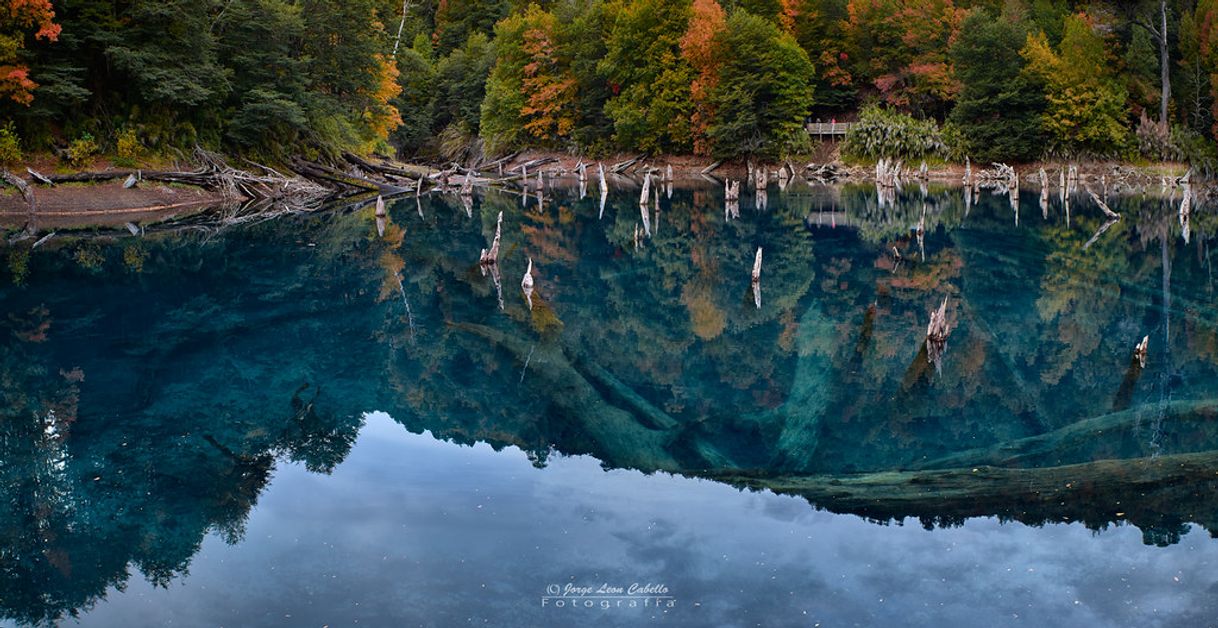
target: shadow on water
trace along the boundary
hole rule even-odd
[[[606,207],[558,187],[537,201],[494,193],[474,199],[471,219],[458,197],[405,201],[378,222],[370,208],[340,215],[304,216],[212,234],[164,234],[146,237],[58,237],[37,251],[7,250],[0,319],[1,615],[23,622],[52,620],[84,610],[128,578],[130,564],[160,585],[184,573],[208,532],[234,543],[279,460],[300,461],[312,472],[329,473],[346,457],[369,409],[386,409],[409,430],[459,442],[521,447],[542,467],[551,451],[595,455],[606,466],[672,472],[804,496],[816,507],[885,521],[914,516],[930,527],[987,515],[1034,524],[1075,520],[1097,529],[1122,520],[1140,527],[1147,543],[1173,544],[1191,521],[1218,531],[1218,323],[1209,250],[1216,223],[1205,206],[1194,206],[1185,244],[1172,200],[1133,194],[1109,203],[1125,217],[1083,248],[1106,219],[1076,195],[1069,227],[1057,196],[1014,226],[1007,199],[982,193],[967,209],[961,190],[940,187],[877,202],[874,189],[858,186],[773,188],[766,209],[724,213],[721,184],[687,185],[659,201],[650,236],[639,243],[638,193],[623,178]],[[952,330],[937,365],[926,353],[928,316],[946,296],[954,303]],[[495,274],[477,271],[479,251],[489,246],[499,211],[504,213],[503,244]],[[747,284],[758,246],[765,249],[760,308]],[[1143,335],[1153,338],[1145,368],[1129,356]],[[531,293],[518,287],[532,258]]]

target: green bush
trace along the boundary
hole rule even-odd
[[[99,151],[99,147],[92,134],[85,132],[79,138],[71,142],[67,150],[67,155],[69,162],[76,166],[80,166],[87,160]]]
[[[0,164],[10,166],[23,160],[23,155],[20,144],[20,139],[12,122],[10,121],[0,127]]]
[[[1168,129],[1143,114],[1135,132],[1138,148],[1138,155],[1144,158],[1159,161],[1185,162],[1194,168],[1205,173],[1212,173],[1218,165],[1218,149],[1213,142],[1202,135],[1185,127],[1173,125]]]
[[[1186,162],[1193,168],[1208,175],[1214,174],[1218,169],[1218,149],[1212,141],[1201,134],[1184,127],[1173,126],[1171,136],[1172,143],[1178,152],[1182,161]]]
[[[933,120],[918,120],[906,114],[873,105],[865,108],[860,112],[860,119],[848,132],[842,147],[843,155],[860,160],[873,160],[883,158],[897,158],[907,160],[937,157],[946,159],[948,150],[942,132]]]
[[[127,127],[118,133],[115,142],[115,155],[114,164],[121,167],[135,167],[143,154],[144,148],[138,137],[136,132],[132,127]]]

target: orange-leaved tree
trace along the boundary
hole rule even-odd
[[[714,112],[708,98],[717,85],[722,58],[717,42],[717,36],[726,26],[726,14],[716,0],[693,0],[689,25],[680,43],[681,53],[696,73],[690,88],[690,94],[694,107],[690,122],[694,153],[700,155],[710,155],[711,148],[706,131],[714,116]]]
[[[0,98],[6,97],[21,104],[28,105],[33,101],[33,90],[38,86],[29,76],[29,68],[21,62],[21,51],[24,47],[26,34],[34,28],[34,38],[56,41],[62,28],[53,21],[55,16],[50,0],[2,0],[0,4]]]
[[[853,56],[853,67],[862,77],[870,80],[888,104],[926,114],[944,113],[958,90],[948,53],[968,12],[957,7],[949,0],[850,0],[845,30]]]
[[[553,14],[537,11],[530,14],[535,16],[534,23],[524,29],[522,49],[528,60],[523,67],[522,85],[527,96],[521,113],[525,120],[525,130],[534,137],[543,141],[551,141],[568,137],[575,123],[574,103],[575,99],[576,79],[567,69],[560,66],[556,53],[553,35],[557,28],[557,21]]]
[[[376,54],[373,68],[374,76],[373,88],[369,94],[368,105],[363,114],[370,138],[364,149],[370,152],[388,141],[389,135],[403,123],[400,111],[391,103],[403,91],[399,81],[399,71],[395,62],[388,55]]]

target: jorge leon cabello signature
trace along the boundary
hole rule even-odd
[[[645,584],[633,583],[627,587],[613,586],[606,583],[598,586],[581,586],[568,583],[564,585],[551,584],[546,587],[546,594],[541,599],[542,607],[567,608],[613,608],[652,607],[675,608],[676,600],[669,592],[668,587],[662,584]]]

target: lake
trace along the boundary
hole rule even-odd
[[[57,235],[31,252],[29,241],[0,250],[0,619],[12,624],[243,626],[872,626],[1213,626],[1218,624],[1218,312],[1209,246],[1218,229],[1208,202],[1180,211],[1183,189],[1110,189],[1103,193],[1121,220],[1111,223],[1085,191],[1009,194],[934,184],[880,192],[870,185],[770,185],[763,199],[746,189],[738,206],[726,203],[721,182],[693,180],[662,187],[641,212],[638,181],[615,177],[606,203],[567,180],[523,196],[491,190],[470,200],[441,195],[392,202],[384,219],[370,206],[244,225]],[[947,337],[926,340],[932,315],[946,302]],[[503,214],[498,264],[478,265]],[[531,259],[532,293],[520,285]],[[760,248],[760,281],[750,278]]]

